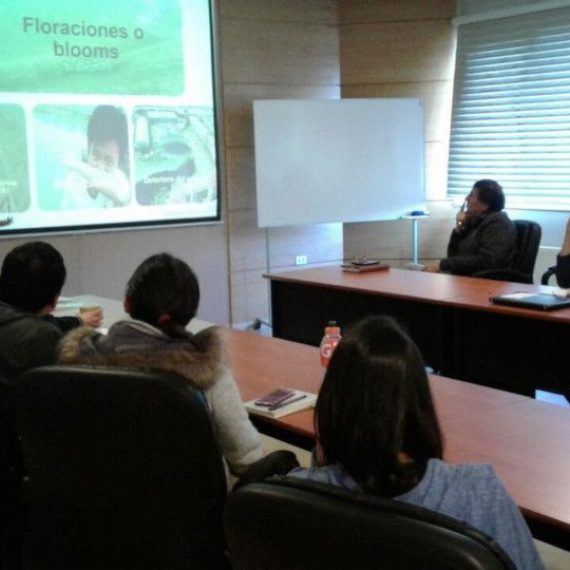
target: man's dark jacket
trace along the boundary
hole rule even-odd
[[[455,228],[452,232],[448,246],[448,257],[442,260],[440,264],[441,270],[460,275],[472,275],[479,271],[490,269],[505,269],[512,268],[517,248],[517,236],[516,229],[513,223],[503,211],[491,212],[472,218],[464,228]]]
[[[80,321],[75,317],[57,318],[49,316],[43,317],[30,313],[22,311],[10,305],[0,302],[0,376],[7,380],[13,380],[23,372],[34,367],[56,363],[56,348],[59,341],[65,332],[78,325]]]

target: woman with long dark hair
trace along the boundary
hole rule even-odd
[[[443,462],[443,440],[421,354],[412,340],[390,317],[367,317],[348,330],[332,356],[318,399],[315,412],[317,439],[315,465],[309,469],[296,469],[289,474],[297,477],[328,483],[385,497],[390,497],[440,512],[468,523],[494,538],[511,557],[519,569],[538,569],[543,567],[526,524],[517,506],[489,465],[464,464],[454,465]]]
[[[67,364],[73,363],[137,368],[167,372],[177,374],[202,391],[207,399],[221,450],[232,474],[239,475],[262,456],[261,440],[245,411],[239,393],[225,359],[225,345],[219,328],[211,327],[194,335],[185,329],[195,316],[198,308],[200,293],[197,277],[185,262],[164,252],[148,258],[140,264],[128,282],[124,302],[125,310],[131,318],[114,324],[105,335],[87,328],[80,328],[65,337],[60,345],[59,362]]]

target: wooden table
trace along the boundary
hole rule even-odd
[[[566,348],[570,340],[570,309],[547,312],[493,305],[488,299],[493,296],[520,291],[550,292],[553,288],[465,277],[394,269],[360,274],[342,272],[337,266],[270,274],[273,329],[274,336],[317,346],[320,341],[324,327],[329,320],[335,320],[343,326],[369,314],[386,314],[395,317],[409,332],[419,346],[428,365],[444,375],[530,395],[538,388],[563,393],[567,391],[570,366],[570,351]]]
[[[431,375],[430,383],[445,439],[445,459],[450,462],[491,463],[517,502],[536,537],[566,549],[570,551],[570,487],[568,483],[570,470],[570,410],[533,400],[521,395],[438,376]],[[229,330],[228,335],[232,369],[244,401],[255,398],[273,389],[287,387],[318,392],[324,373],[319,361],[318,348],[278,339],[267,338],[251,333]],[[313,412],[309,409],[280,419],[257,418],[256,422],[262,431],[310,449],[314,443]]]
[[[568,483],[570,470],[570,410],[539,402],[515,393],[502,391],[439,376],[431,375],[430,384],[446,442],[445,459],[451,462],[484,462],[492,464],[521,508],[535,536],[570,551],[570,487]],[[232,370],[244,401],[256,398],[277,387],[289,387],[318,393],[324,372],[320,364],[318,349],[310,346],[226,328]],[[279,419],[257,418],[256,422],[262,431],[310,450],[314,444],[313,411],[307,410]],[[106,326],[123,317],[122,303],[92,296],[80,296],[71,299],[59,307],[57,314],[76,314],[79,305],[103,305]],[[195,332],[210,324],[194,319],[189,329]]]

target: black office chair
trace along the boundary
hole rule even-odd
[[[23,473],[23,468],[19,440],[15,427],[11,407],[11,402],[13,391],[13,384],[4,378],[0,377],[0,569],[5,570],[19,570],[21,566],[20,554],[21,550],[21,537],[24,520],[24,509],[21,494],[21,484]]]
[[[475,529],[449,517],[395,500],[382,498],[288,477],[278,477],[244,487],[230,496],[226,505],[224,518],[230,558],[234,570],[313,570],[317,568],[349,568],[353,570],[375,569],[444,570],[503,570],[516,568],[511,560],[497,544]]]
[[[533,274],[541,238],[542,231],[540,225],[536,222],[525,220],[513,220],[517,233],[517,251],[512,268],[498,269],[490,269],[477,272],[472,276],[496,280],[512,281],[522,283],[533,284]]]
[[[130,370],[90,368],[75,366],[51,366],[28,371],[19,379],[15,394],[15,410],[27,476],[24,493],[29,509],[29,519],[23,541],[24,568],[74,570],[156,569],[167,570],[190,569],[216,570],[229,567],[224,551],[222,516],[226,493],[224,468],[203,396],[178,378]]]
[[[556,266],[550,266],[543,274],[541,277],[541,284],[544,285],[548,285],[549,283],[550,278],[556,273]]]

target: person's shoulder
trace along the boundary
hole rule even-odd
[[[341,464],[335,463],[332,464],[307,468],[296,468],[289,472],[288,476],[315,482],[328,484],[348,489],[354,489],[358,488],[357,483],[350,477]]]
[[[469,490],[475,496],[480,496],[502,492],[503,486],[494,469],[491,465],[470,463],[452,464],[439,460],[432,459],[429,463],[428,472],[432,480],[437,481],[441,485]]]
[[[22,311],[10,305],[2,303],[0,307],[0,326],[5,327],[11,330],[16,330],[20,331],[25,330],[34,335],[51,336],[61,336],[61,332],[55,324],[38,315],[31,313]]]
[[[467,463],[462,463],[456,464],[448,463],[442,460],[433,458],[429,460],[428,469],[434,474],[449,477],[455,477],[479,479],[495,476],[496,477],[493,467],[489,464]]]
[[[491,212],[486,215],[484,220],[486,224],[499,224],[513,229],[514,231],[515,227],[514,222],[511,220],[506,211],[503,210],[499,211]]]
[[[492,211],[485,213],[482,217],[482,224],[497,223],[508,223],[512,224],[512,222],[507,214],[503,209],[499,211]]]

